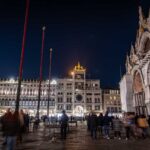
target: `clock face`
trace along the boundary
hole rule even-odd
[[[82,97],[83,98],[81,94],[77,94],[76,97],[77,102],[78,101],[82,101]]]

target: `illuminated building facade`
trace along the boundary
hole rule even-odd
[[[135,112],[138,114],[143,114],[150,115],[150,11],[148,17],[145,17],[143,14],[142,9],[143,8],[139,7],[139,29],[137,30],[137,34],[135,44],[131,46],[129,57],[127,54],[126,65],[126,73],[122,78],[120,82],[120,89],[122,106],[122,110],[126,112]]]
[[[109,113],[113,115],[117,115],[121,113],[121,104],[120,91],[119,89],[109,88],[105,89],[102,89],[102,98],[103,108],[104,112],[108,111]]]
[[[55,115],[61,113],[62,110],[65,109],[67,113],[71,115],[82,116],[93,110],[98,113],[103,111],[102,104],[102,95],[100,87],[100,81],[98,80],[86,79],[86,69],[81,66],[79,62],[74,68],[71,73],[71,77],[69,78],[57,79],[51,81],[50,92],[50,115]],[[31,114],[35,115],[36,113],[37,106],[38,88],[39,84],[38,80],[23,80],[22,83],[21,87],[21,91],[20,108],[25,109],[27,109]],[[0,82],[0,108],[1,114],[6,108],[10,107],[14,108],[15,106],[16,95],[17,89],[17,80],[11,79],[1,79]],[[40,113],[41,115],[45,115],[47,111],[48,92],[48,88],[49,84],[48,80],[46,80],[42,82],[41,94]]]

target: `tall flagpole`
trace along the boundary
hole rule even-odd
[[[39,120],[39,111],[40,107],[41,95],[41,86],[42,78],[43,64],[43,55],[44,45],[45,35],[45,31],[46,27],[44,26],[42,29],[42,43],[41,52],[40,65],[40,76],[39,83],[38,96],[37,112],[37,114],[36,114]]]
[[[51,94],[50,87],[51,75],[51,71],[52,57],[52,48],[50,48],[50,54],[49,67],[49,80],[48,93],[48,99],[47,103],[48,101],[47,108],[47,115],[49,118],[49,105],[51,97],[49,96],[51,95],[50,92]]]
[[[26,11],[25,18],[24,29],[22,43],[22,48],[20,62],[19,73],[18,84],[17,93],[16,102],[15,111],[17,111],[18,113],[19,109],[20,96],[21,88],[22,74],[23,67],[24,57],[25,43],[26,40],[27,26],[29,14],[29,4],[30,0],[26,0]]]

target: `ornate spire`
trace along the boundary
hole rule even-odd
[[[144,31],[143,27],[144,21],[145,23],[144,16],[142,10],[142,8],[143,7],[139,6],[139,36],[141,36],[141,33],[145,32]]]
[[[142,10],[142,8],[143,7],[139,6],[139,21],[142,22],[144,18]]]
[[[129,58],[127,53],[126,57],[126,61],[125,65],[126,69],[126,72],[128,72],[128,68]]]
[[[81,66],[79,60],[78,63],[77,67],[80,68]]]
[[[129,60],[128,60],[130,64],[130,65],[134,65],[137,64],[139,59],[134,47],[131,42],[131,46]]]
[[[131,43],[130,56],[133,55],[135,55],[135,50],[133,44]]]
[[[131,67],[130,60],[128,55],[127,53],[126,60],[126,64],[125,65],[126,69],[126,73],[129,74],[131,73],[132,65]]]
[[[143,8],[139,7],[139,31],[140,33],[138,34],[143,33],[144,32],[144,28],[145,29],[150,31],[150,12],[149,10],[149,15],[147,19],[145,17],[143,14],[142,9]],[[139,35],[139,36],[140,36],[141,35]]]
[[[84,67],[80,65],[80,62],[78,62],[78,64],[74,67],[74,71],[85,71],[87,69],[82,68]]]
[[[150,8],[149,10],[149,14],[147,19],[147,23],[150,27]]]

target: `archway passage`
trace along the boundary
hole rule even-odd
[[[147,38],[144,45],[144,54],[146,54],[150,49],[150,38]]]
[[[147,81],[150,88],[150,63],[149,63],[147,71]]]
[[[142,82],[142,79],[140,74],[137,70],[134,75],[133,82],[133,89],[134,93],[133,97],[134,101],[135,111],[138,115],[144,114],[147,115],[147,111],[145,103],[145,94]]]
[[[84,115],[84,110],[82,106],[76,106],[74,110],[74,115],[79,117],[83,117]]]

